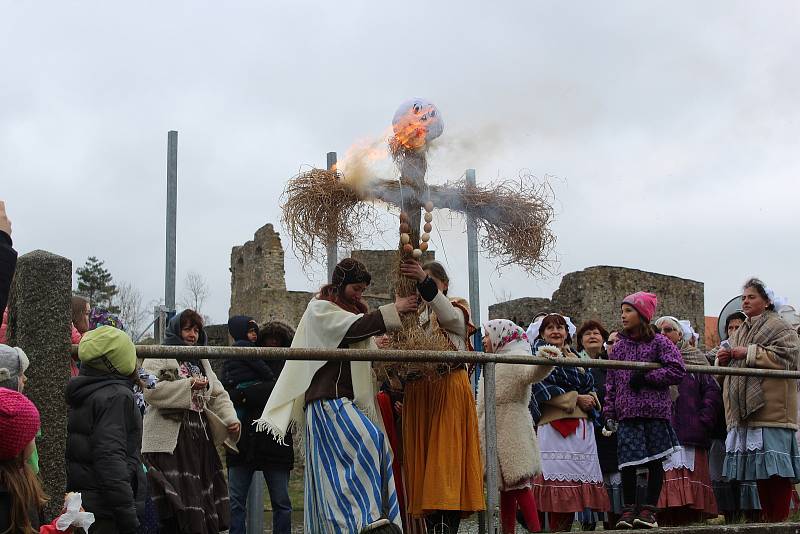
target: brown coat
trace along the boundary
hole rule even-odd
[[[742,426],[751,427],[765,427],[798,429],[798,404],[797,381],[792,379],[778,378],[763,378],[762,387],[765,405],[745,420],[741,422],[731,403],[727,402],[729,391],[729,377],[725,377],[723,384],[723,399],[726,399],[725,406],[726,423],[729,430],[733,428]],[[747,347],[746,368],[752,368],[786,370],[786,362],[778,360],[772,352],[758,345],[752,344]]]

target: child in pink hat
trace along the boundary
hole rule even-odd
[[[19,392],[0,387],[0,508],[0,532],[27,532],[39,530],[39,511],[46,501],[39,480],[26,462],[34,450],[34,439],[40,427],[40,418],[38,410],[29,399]],[[15,492],[13,488],[24,488],[19,492]]]
[[[657,305],[657,295],[645,292],[638,292],[625,297],[621,304],[621,318],[623,330],[619,332],[610,359],[631,362],[660,363],[662,368],[647,371],[609,370],[607,374],[605,405],[603,411],[606,429],[612,431],[618,428],[618,461],[622,477],[624,508],[616,529],[657,528],[656,508],[663,484],[663,460],[680,448],[677,436],[671,424],[672,404],[669,387],[680,383],[686,373],[680,351],[668,338],[656,332],[651,324]],[[637,502],[636,480],[638,468],[648,468],[648,482],[645,502]]]

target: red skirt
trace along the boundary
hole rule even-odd
[[[717,517],[718,511],[717,504],[710,478],[708,459],[708,450],[697,448],[695,452],[694,472],[684,467],[669,470],[665,472],[663,488],[657,506],[662,509],[677,507],[688,507],[713,517]]]
[[[539,512],[564,513],[582,512],[588,509],[598,512],[607,512],[610,508],[609,497],[603,482],[597,483],[574,481],[545,480],[540,474],[534,479],[533,490]]]

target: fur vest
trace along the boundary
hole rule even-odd
[[[531,398],[531,385],[541,381],[549,375],[554,367],[550,366],[499,363],[495,365],[496,409],[496,431],[501,490],[512,489],[523,485],[532,478],[541,473],[541,457],[532,419],[528,406]],[[479,426],[483,457],[485,462],[485,422],[484,383],[482,375],[479,386],[478,405]],[[510,351],[506,354],[525,354],[522,352]]]

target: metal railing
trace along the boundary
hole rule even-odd
[[[383,349],[378,350],[360,349],[323,349],[266,347],[248,347],[136,345],[137,357],[143,359],[161,358],[218,360],[227,359],[344,361],[435,362],[445,363],[454,361],[479,364],[514,364],[613,369],[650,370],[661,368],[660,364],[611,360],[563,358],[542,358],[525,355],[505,355],[480,352],[430,351]],[[685,365],[687,371],[693,373],[734,376],[747,376],[794,379],[800,379],[800,371],[763,369],[719,367],[707,365]],[[488,481],[498,481],[497,455],[486,455],[487,502],[496,507],[499,500],[497,483],[489,485]],[[485,433],[488,450],[495,450],[489,445],[496,444],[495,411],[487,409],[485,413]],[[495,402],[494,372],[485,372],[484,377],[484,399],[487,407],[493,407]],[[485,527],[489,533],[493,534],[499,531],[497,510],[487,510],[488,521]],[[72,353],[77,354],[77,345],[72,345]]]
[[[269,347],[183,346],[136,345],[137,357],[142,359],[163,358],[188,359],[230,359],[299,360],[332,361],[365,361],[428,362],[503,363],[533,365],[551,365],[567,367],[642,370],[659,369],[661,365],[654,363],[628,362],[613,360],[563,358],[540,358],[523,355],[505,355],[480,352],[397,350],[393,349],[381,349],[377,351],[368,349],[320,349]],[[721,367],[706,365],[686,365],[687,372],[703,374],[749,376],[800,379],[800,371],[745,368]],[[77,345],[72,345],[72,354],[77,355]]]

